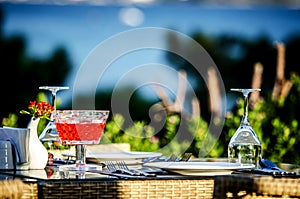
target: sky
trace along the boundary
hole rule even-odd
[[[75,83],[79,70],[89,58],[93,51],[112,39],[127,31],[148,27],[165,28],[177,31],[188,36],[199,30],[206,34],[216,35],[224,33],[248,37],[254,37],[263,33],[270,36],[274,41],[282,41],[291,34],[300,31],[300,10],[296,9],[264,6],[260,7],[214,7],[189,4],[173,4],[144,6],[130,5],[108,5],[104,6],[80,5],[48,5],[11,3],[2,3],[4,14],[4,35],[8,36],[19,33],[23,34],[27,40],[27,52],[32,56],[42,57],[51,54],[56,47],[63,46],[69,54],[73,68],[65,83],[72,88]],[[143,48],[144,49],[118,55],[110,64],[105,74],[100,79],[97,88],[113,87],[127,73],[137,67],[148,64],[154,63],[172,67],[164,58],[163,50]],[[139,79],[145,75],[157,79],[168,79],[167,87],[171,90],[176,90],[177,83],[177,76],[171,71],[166,70],[158,71],[147,70],[135,76]],[[89,78],[85,78],[81,88],[83,92],[91,89]],[[122,44],[116,44],[110,47],[107,53],[122,48]],[[158,42],[163,46],[165,42],[163,36],[158,38]],[[135,84],[133,77],[127,84]]]

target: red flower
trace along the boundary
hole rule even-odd
[[[28,106],[28,111],[22,110],[19,112],[22,114],[28,114],[34,116],[32,117],[44,118],[50,120],[50,116],[54,109],[48,102],[42,102],[30,101],[29,105]]]

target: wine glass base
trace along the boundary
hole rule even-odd
[[[79,172],[92,171],[99,170],[97,171],[102,171],[102,167],[101,165],[91,164],[70,164],[68,165],[63,165],[59,166],[59,171],[74,171]]]

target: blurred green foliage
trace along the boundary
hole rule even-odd
[[[106,129],[105,133],[101,142],[102,143],[130,143],[131,149],[131,150],[136,151],[155,151],[159,149],[158,143],[153,140],[152,141],[153,128],[150,128],[152,127],[146,125],[144,121],[138,122],[138,121],[134,123],[135,124],[131,126],[124,130],[122,130],[124,122],[124,118],[121,114],[116,114],[111,121],[107,122]]]
[[[227,113],[222,134],[225,139],[220,138],[216,138],[209,132],[208,123],[200,117],[196,118],[192,118],[181,117],[177,114],[172,114],[168,115],[164,126],[163,133],[157,137],[154,133],[154,128],[147,125],[146,121],[137,121],[131,126],[123,130],[124,118],[121,114],[117,114],[107,123],[104,137],[101,143],[130,143],[132,151],[157,151],[161,149],[165,155],[169,155],[177,151],[187,150],[184,152],[192,152],[195,157],[199,157],[199,152],[204,144],[209,145],[214,145],[213,149],[204,157],[227,157],[227,146],[229,142],[239,125],[243,115],[243,111],[244,100],[240,97],[237,101],[236,109]],[[270,95],[264,98],[254,104],[250,104],[249,111],[249,120],[252,127],[257,134],[262,143],[263,151],[263,157],[275,162],[283,162],[287,163],[300,164],[300,155],[298,151],[300,147],[300,136],[299,117],[292,116],[286,110],[296,106],[292,101],[300,98],[300,76],[293,76],[292,80],[294,85],[293,88],[294,91],[284,99],[280,99],[279,102],[274,102]],[[184,140],[177,136],[178,132],[178,127],[184,125],[185,137],[192,136],[192,142],[191,139]],[[162,150],[167,144],[169,148]],[[285,111],[286,115],[278,114]]]
[[[2,125],[4,126],[11,127],[15,127],[19,126],[17,124],[18,116],[16,114],[12,113],[10,113],[7,118],[3,118],[2,121]]]
[[[201,118],[191,118],[181,117],[177,114],[171,114],[167,116],[163,132],[159,136],[155,134],[154,127],[147,125],[146,121],[135,121],[133,125],[123,129],[124,117],[120,114],[115,114],[111,120],[107,122],[104,136],[100,143],[130,143],[131,149],[133,151],[161,151],[163,154],[168,155],[175,153],[179,154],[181,152],[192,152],[197,157],[205,139],[209,142],[214,143],[218,141],[208,132],[208,124]],[[221,154],[219,153],[224,150],[214,149],[211,153],[216,156]],[[181,129],[179,134],[179,128]]]

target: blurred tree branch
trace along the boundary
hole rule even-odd
[[[292,83],[290,80],[286,80],[285,75],[285,46],[283,43],[277,42],[275,43],[278,52],[277,61],[276,73],[276,77],[273,89],[272,95],[272,99],[276,102],[280,101],[278,100],[280,99],[284,100],[290,91],[290,88],[291,90],[293,84]]]

